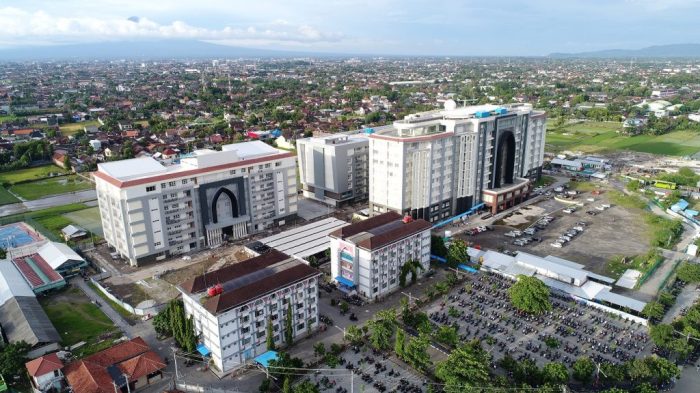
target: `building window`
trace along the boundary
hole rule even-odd
[[[304,329],[305,324],[303,323],[301,323],[297,325],[297,330],[301,330]]]
[[[154,186],[148,186],[147,188],[146,186],[146,190],[147,192],[151,192],[155,191],[156,187]]]
[[[169,181],[169,186],[173,187],[174,185],[175,187],[176,183],[175,181],[171,181],[170,183]]]
[[[188,183],[188,180],[187,179],[183,179],[182,182],[183,186],[184,185]]]

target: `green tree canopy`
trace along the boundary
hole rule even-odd
[[[489,368],[490,356],[482,349],[477,341],[461,346],[452,351],[446,360],[438,364],[436,368],[435,375],[445,384],[444,389],[444,393],[461,393],[470,390],[466,387],[473,386],[480,386],[489,385],[491,381],[490,369]]]
[[[442,237],[435,235],[431,235],[431,254],[441,257],[445,258],[448,252],[447,248]]]
[[[681,280],[690,283],[696,283],[700,282],[700,264],[694,263],[684,262],[677,270],[677,277]]]
[[[595,366],[593,362],[587,357],[579,357],[574,363],[572,367],[573,374],[573,378],[578,381],[585,384],[590,382],[592,378],[593,374],[595,370]]]
[[[552,309],[549,297],[550,292],[548,287],[540,280],[536,278],[522,275],[518,275],[518,280],[508,291],[512,305],[522,311],[534,314],[541,314]]]
[[[427,370],[431,364],[430,356],[427,351],[430,344],[429,337],[422,334],[417,337],[410,338],[404,349],[404,354],[403,359],[413,367],[421,371]]]
[[[376,349],[381,350],[389,349],[391,345],[391,340],[394,334],[396,327],[396,315],[393,309],[379,311],[374,318],[367,323],[369,330],[369,337],[371,345]]]
[[[654,344],[660,347],[666,348],[673,339],[674,337],[673,326],[666,324],[659,324],[657,325],[652,325],[649,329],[649,334]]]
[[[659,302],[654,301],[647,303],[642,311],[643,315],[651,319],[659,319],[663,318],[665,311],[664,307]]]
[[[453,240],[448,249],[447,258],[447,262],[450,267],[456,268],[459,264],[463,264],[469,262],[468,247],[465,241],[458,239],[453,239]]]
[[[17,376],[22,380],[26,380],[26,374],[25,364],[27,361],[27,354],[31,347],[28,343],[21,341],[19,342],[11,343],[4,346],[0,352],[0,374],[4,376],[6,380],[11,381],[13,376]]]
[[[568,371],[565,365],[559,362],[553,362],[545,365],[542,370],[542,376],[545,382],[551,384],[560,385],[565,383],[569,381],[569,376]]]

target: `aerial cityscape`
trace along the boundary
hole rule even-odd
[[[700,380],[700,50],[697,1],[536,1],[467,2],[262,1],[236,5],[214,0],[196,2],[10,1],[0,9],[0,392],[67,393],[197,392],[369,393],[546,392],[699,392]]]

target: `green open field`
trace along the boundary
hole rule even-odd
[[[91,126],[99,126],[98,120],[92,120],[90,121],[81,122],[75,123],[70,123],[62,125],[58,128],[63,136],[68,136],[76,134],[80,131],[84,130],[84,127]]]
[[[657,154],[680,156],[692,155],[700,151],[700,133],[693,131],[676,131],[660,136],[649,135],[629,136],[621,135],[616,132],[622,128],[620,123],[589,122],[568,126],[558,130],[548,131],[546,137],[547,150],[557,152],[565,150],[581,151],[585,153],[610,152],[620,150],[625,150]]]
[[[111,344],[111,340],[101,340],[101,337],[117,330],[112,321],[77,288],[70,288],[49,297],[42,298],[40,302],[44,310],[54,326],[61,336],[62,345],[71,346],[84,340],[88,344],[79,350],[83,356],[96,351]]]
[[[15,203],[19,202],[19,201],[15,196],[8,192],[5,188],[1,187],[0,188],[0,205],[3,205]]]
[[[36,180],[44,179],[53,175],[69,173],[67,171],[54,165],[45,165],[43,166],[35,167],[0,173],[0,183],[14,184],[18,182]]]
[[[99,207],[95,206],[90,208],[73,212],[67,213],[62,216],[67,219],[93,233],[103,238],[103,234],[100,216]]]
[[[12,192],[27,200],[33,200],[42,198],[47,196],[85,190],[93,188],[93,184],[89,181],[76,175],[69,175],[60,177],[44,179],[26,183],[17,184],[11,187]]]

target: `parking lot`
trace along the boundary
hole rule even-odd
[[[318,387],[320,392],[335,393],[349,393],[351,389],[351,383],[354,383],[354,392],[377,393],[390,392],[413,393],[425,392],[424,379],[406,369],[406,366],[397,364],[393,358],[386,355],[375,353],[366,346],[359,348],[350,348],[340,355],[340,364],[335,371],[322,371],[307,378]]]
[[[551,298],[553,310],[539,317],[523,314],[511,306],[507,292],[513,281],[495,274],[484,272],[469,276],[465,285],[452,291],[446,301],[436,301],[424,309],[433,323],[455,326],[462,342],[476,338],[482,341],[482,345],[497,361],[507,354],[518,360],[531,359],[541,366],[549,362],[558,361],[570,367],[579,356],[587,356],[597,362],[621,363],[629,359],[645,356],[651,353],[652,345],[645,326],[610,315],[595,308],[575,302],[569,298],[553,294]]]
[[[595,202],[589,202],[590,193],[580,195],[577,199],[583,206],[570,213],[563,212],[571,206],[552,198],[527,207],[516,210],[513,214],[495,222],[491,230],[473,235],[462,233],[456,236],[488,249],[507,251],[523,251],[543,256],[552,255],[583,264],[592,272],[606,275],[606,264],[612,257],[620,255],[636,255],[646,253],[649,247],[647,239],[649,235],[641,218],[625,208],[611,204],[604,193],[595,197]],[[523,234],[513,237],[505,236],[514,231],[524,231],[529,228],[532,234]],[[547,216],[552,218],[548,224],[537,226],[537,222]],[[477,218],[466,226],[483,226],[484,222]],[[530,238],[534,240],[526,244],[517,242],[523,238]],[[569,236],[568,240],[560,242],[561,236]],[[604,204],[612,207],[602,210]],[[588,211],[595,212],[595,215],[587,214]],[[551,245],[561,243],[561,247]],[[570,234],[575,231],[575,235]]]

